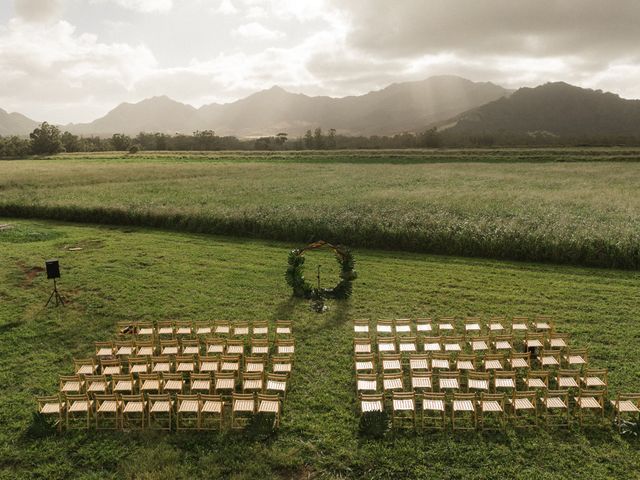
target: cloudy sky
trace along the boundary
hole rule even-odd
[[[501,0],[213,0],[0,0],[0,108],[23,113],[35,119],[59,123],[92,121],[123,101],[136,101],[159,94],[194,105],[231,101],[276,84],[292,92],[338,96],[366,93],[394,82],[421,79],[440,74],[454,74],[478,81],[491,81],[512,89],[557,80],[615,92],[626,98],[640,98],[640,0],[545,0],[527,1]]]

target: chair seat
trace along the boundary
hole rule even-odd
[[[472,350],[475,351],[488,350],[488,346],[485,341],[473,341],[471,342]]]
[[[193,372],[195,368],[193,363],[178,363],[177,366],[176,371],[179,372]]]
[[[221,365],[221,371],[238,371],[239,369],[239,363],[237,362],[223,362]]]
[[[157,401],[152,404],[150,412],[153,413],[163,413],[170,412],[171,408],[171,402],[169,401]]]
[[[207,353],[210,353],[219,354],[223,353],[224,348],[223,345],[209,345],[207,348]]]
[[[65,382],[63,385],[61,392],[79,392],[80,390],[80,382]]]
[[[527,384],[529,388],[547,388],[547,387],[543,380],[539,378],[531,378],[527,380]]]
[[[183,382],[180,380],[167,380],[164,384],[164,390],[173,390],[178,391],[182,390]]]
[[[604,385],[606,385],[604,381],[601,378],[597,377],[582,377],[581,379],[584,384],[588,387],[606,386]]]
[[[114,353],[113,352],[111,348],[105,348],[107,347],[103,348],[100,348],[96,354],[96,356],[100,357],[101,356],[110,356]]]
[[[415,343],[401,343],[400,342],[399,347],[400,352],[416,352],[417,348]]]
[[[515,383],[513,379],[507,378],[496,378],[495,381],[495,388],[508,388],[515,389]]]
[[[480,404],[481,408],[483,412],[502,412],[503,410],[500,403],[497,401],[487,400],[489,401],[481,401]]]
[[[99,409],[98,407],[98,412],[117,412],[118,408],[117,407],[117,402],[115,401],[105,401],[101,403]]]
[[[124,347],[121,347],[117,350],[116,355],[120,356],[123,355],[127,356],[132,354],[133,348],[128,346],[126,347],[122,346]]]
[[[254,401],[252,400],[235,400],[233,404],[233,410],[237,412],[253,412],[254,410]]]
[[[543,356],[541,359],[541,364],[544,366],[555,366],[560,365],[558,361],[555,357],[551,356]]]
[[[550,341],[550,346],[553,348],[565,348],[568,346],[567,345],[564,339],[560,338],[552,338]]]
[[[535,325],[536,329],[541,330],[550,330],[551,328],[549,324],[545,322],[537,322]]]
[[[424,346],[424,350],[427,351],[441,351],[441,345],[438,343],[425,343]]]
[[[630,400],[623,400],[619,402],[615,400],[612,400],[611,403],[616,410],[620,412],[629,413],[636,413],[640,412],[640,408]]]
[[[475,409],[472,401],[470,400],[454,400],[453,403],[453,410],[456,411],[474,411]]]
[[[480,325],[476,323],[471,323],[473,324],[465,324],[465,331],[480,331]]]
[[[42,407],[40,411],[40,413],[45,414],[54,414],[60,413],[62,407],[61,403],[45,403]]]
[[[357,333],[368,333],[369,331],[369,327],[366,325],[355,325],[354,328],[354,332]]]
[[[359,362],[356,362],[356,370],[359,371],[368,370],[373,370],[373,362],[371,361],[363,361]]]
[[[159,390],[160,386],[160,384],[159,380],[144,380],[142,387],[141,385],[141,390],[145,391],[147,390],[151,390],[155,391]]]
[[[93,401],[88,401],[80,400],[78,401],[74,401],[71,405],[69,409],[70,412],[85,412],[89,410],[91,406],[92,402]]]
[[[115,384],[114,391],[115,391],[122,392],[120,391],[131,392],[133,389],[133,383],[132,381],[124,380],[119,380],[121,381],[117,381],[116,386]]]
[[[383,370],[401,370],[402,368],[400,360],[383,360],[382,364],[383,366]]]
[[[454,328],[452,324],[448,323],[444,323],[442,324],[438,324],[439,331],[440,330],[445,330],[450,331],[454,330]]]
[[[91,382],[88,387],[87,391],[90,392],[105,392],[107,388],[107,384],[104,382]]]
[[[377,389],[377,382],[372,380],[371,381],[367,380],[358,380],[357,385],[357,389],[360,391],[376,391]]]
[[[414,389],[418,388],[422,388],[431,389],[432,387],[432,382],[431,377],[411,377],[411,382],[413,390]]]
[[[233,390],[235,386],[235,380],[233,379],[217,379],[215,385],[215,389],[217,390],[221,389],[226,390]]]
[[[291,372],[291,364],[289,363],[275,363],[277,364],[273,364],[273,371],[277,373],[281,372],[285,372],[286,373]]]
[[[567,359],[568,363],[572,365],[586,364],[585,360],[582,356],[578,355],[571,355],[567,357]]]
[[[263,363],[259,363],[255,362],[257,363],[247,363],[245,367],[245,372],[256,373],[260,373],[264,371],[264,365]]]
[[[158,334],[163,335],[172,335],[173,333],[173,328],[171,327],[162,327],[158,329]]]
[[[486,361],[485,362],[485,369],[502,369],[503,367],[500,361],[498,360],[488,360]]]
[[[571,377],[562,377],[558,378],[558,386],[562,388],[577,388],[579,387],[577,382],[576,382],[575,378]]]
[[[217,371],[218,363],[219,362],[214,362],[204,361],[200,366],[200,372],[213,372]]]
[[[440,359],[432,359],[432,368],[446,369],[448,370],[450,365],[448,360]]]
[[[191,384],[191,390],[196,390],[209,391],[211,387],[211,381],[207,380],[194,380]]]
[[[134,374],[139,373],[147,373],[149,367],[145,364],[135,364],[130,367],[129,372]]]
[[[392,326],[390,325],[377,325],[376,327],[376,331],[379,333],[383,333],[388,334],[392,333]]]
[[[291,328],[289,327],[277,327],[276,329],[276,333],[279,334],[290,335],[291,333]]]
[[[177,329],[176,334],[179,335],[189,335],[193,332],[192,331],[190,327],[181,327]]]
[[[196,331],[196,334],[199,335],[205,335],[210,334],[212,330],[211,329],[210,327],[198,327]]]
[[[444,350],[447,351],[460,351],[462,350],[460,344],[456,343],[445,343],[444,346]]]
[[[459,383],[457,379],[443,378],[442,377],[439,381],[440,388],[443,389],[458,389],[459,387]]]
[[[568,408],[562,398],[558,397],[550,397],[546,399],[546,407],[550,409],[566,409]],[[545,401],[543,398],[543,402]]]
[[[232,355],[243,354],[244,352],[244,346],[240,345],[233,345],[228,347],[227,352],[227,353]]]
[[[598,401],[593,397],[575,397],[574,399],[576,403],[580,408],[589,409],[601,409],[602,407]]]
[[[124,407],[123,411],[125,412],[123,413],[140,413],[144,411],[144,403],[142,402],[137,402],[133,401],[131,402],[127,402]]]
[[[441,411],[444,412],[445,410],[445,405],[443,400],[424,399],[422,403],[423,407],[423,410],[437,411]]]
[[[153,347],[140,347],[137,352],[139,356],[149,356],[153,355]]]
[[[399,333],[409,333],[411,332],[411,328],[410,325],[400,325],[396,326],[396,332]]]
[[[490,323],[489,326],[489,330],[494,331],[499,331],[504,330],[504,326],[502,324],[498,323]]]
[[[529,366],[526,360],[521,358],[513,358],[515,359],[511,359],[511,364],[512,368],[528,368]]]
[[[496,341],[496,342],[495,346],[496,350],[511,350],[512,348],[512,346],[510,342],[508,341]]]
[[[269,347],[267,346],[255,346],[257,347],[252,347],[252,354],[255,355],[264,355],[269,353]]]
[[[417,331],[419,332],[432,331],[432,325],[430,324],[418,324],[416,328]]]
[[[536,409],[535,408],[535,407],[529,399],[525,398],[521,398],[519,399],[515,399],[514,408],[516,410]],[[512,403],[512,398],[508,400]]]
[[[195,355],[199,354],[199,347],[197,346],[186,346],[185,348],[184,346],[183,353],[185,355]]]
[[[183,413],[194,413],[198,412],[199,405],[197,400],[185,400],[181,402],[178,409],[178,412]]]
[[[526,344],[527,348],[541,348],[543,345],[541,341],[537,339],[533,339],[529,340],[526,340]]]
[[[140,328],[139,332],[137,333],[140,335],[146,336],[154,334],[153,333],[153,328],[148,328],[144,327],[146,328]]]
[[[171,368],[169,363],[156,363],[153,368],[153,372],[170,372]]]
[[[246,390],[261,390],[263,385],[262,384],[262,380],[260,379],[252,379],[248,380],[245,380],[243,385],[243,389]]]
[[[258,413],[278,413],[280,410],[280,404],[278,401],[268,400],[260,400],[258,407]]]
[[[368,344],[356,344],[355,347],[355,353],[371,353],[371,346]]]
[[[457,363],[457,369],[460,370],[473,370],[475,369],[472,361],[466,360],[458,360]]]
[[[528,328],[526,324],[522,323],[517,323],[512,325],[512,330],[524,331],[528,330]]]
[[[227,326],[217,326],[215,329],[215,333],[220,334],[228,334],[230,330],[231,329]]]
[[[409,363],[410,365],[410,369],[413,370],[428,370],[428,364],[427,359],[410,359]]]
[[[397,399],[393,400],[393,407],[395,411],[414,411],[415,407],[414,400],[410,399]]]
[[[278,353],[281,354],[293,354],[294,352],[294,347],[292,346],[279,346],[278,349]]]
[[[222,402],[218,401],[207,400],[203,403],[201,411],[207,413],[221,413],[222,411]]]
[[[77,371],[76,373],[80,375],[89,375],[94,373],[95,371],[94,367],[91,365],[82,365]]]
[[[395,379],[383,379],[383,386],[384,390],[402,390],[403,386],[402,384],[402,380],[398,378],[393,378]]]
[[[380,352],[395,352],[395,345],[392,343],[379,343],[378,348]]]
[[[383,410],[383,406],[381,401],[377,400],[375,401],[362,401],[361,403],[362,413],[378,412],[382,412]]]
[[[481,390],[489,390],[489,380],[469,379],[468,382],[468,388],[472,389]]]
[[[178,347],[170,346],[172,347],[164,347],[162,350],[162,355],[177,355],[178,353]]]

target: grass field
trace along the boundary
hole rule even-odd
[[[557,432],[541,429],[523,433],[509,429],[506,434],[410,435],[372,439],[359,435],[352,360],[352,319],[434,315],[554,314],[559,331],[571,333],[574,344],[589,346],[593,365],[609,368],[611,390],[640,391],[638,272],[507,262],[355,249],[358,277],[351,300],[320,316],[309,311],[307,302],[292,299],[284,281],[287,252],[294,244],[130,228],[83,226],[2,218],[15,228],[0,231],[0,359],[0,479],[125,478],[156,479],[173,478],[486,478],[569,479],[640,478],[640,443],[609,428]],[[72,358],[91,354],[93,341],[113,338],[116,322],[128,319],[293,319],[297,345],[295,370],[280,432],[269,438],[228,435],[69,432],[59,436],[40,430],[33,419],[34,395],[56,392],[58,374],[71,372]],[[77,161],[65,166],[54,161],[3,165],[2,193],[26,204],[32,195],[51,205],[120,200],[120,206],[150,198],[148,206],[162,210],[157,189],[171,188],[168,179],[179,174],[173,165],[136,163],[126,172],[119,164],[95,165]],[[231,193],[250,174],[237,165],[188,165],[188,183],[201,183],[200,189],[186,188],[185,177],[176,178],[174,199],[207,213],[195,198],[206,198],[206,186],[223,184],[222,193],[212,192],[213,198],[243,199],[241,192]],[[51,288],[40,269],[46,257],[60,257],[63,276],[59,285],[69,301],[67,308],[40,310]],[[615,184],[629,186],[633,172],[616,163],[599,172]],[[326,194],[341,177],[337,171],[324,166],[310,172],[326,181],[318,187]],[[575,165],[582,183],[574,182],[574,188],[594,192],[587,165]],[[272,170],[263,171],[271,196],[284,186]],[[312,252],[306,265],[334,265],[326,253]],[[145,170],[148,180],[137,185],[134,172]],[[607,201],[587,198],[605,212]],[[409,174],[392,173],[410,184]],[[497,174],[474,170],[484,179]],[[256,193],[242,191],[255,202]],[[538,181],[537,192],[546,190]]]
[[[474,150],[448,151],[292,153],[144,154],[139,156],[77,155],[49,159],[0,162],[0,215],[125,225],[151,226],[187,231],[300,242],[320,238],[358,247],[625,268],[640,269],[640,170],[640,151],[631,149],[568,149],[564,150]]]

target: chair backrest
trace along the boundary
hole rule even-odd
[[[477,358],[476,355],[470,354],[458,354],[457,359],[458,362],[471,362],[471,363],[475,369],[476,367]]]
[[[161,377],[159,373],[139,373],[138,377],[141,383],[142,383],[147,380],[154,381],[161,381]]]
[[[603,390],[586,390],[580,389],[577,396],[579,398],[594,398],[599,404],[601,408],[604,408],[604,404],[606,392]]]
[[[269,327],[267,321],[253,321],[251,327],[251,331],[253,335],[264,335],[268,334]]]
[[[393,393],[392,391],[392,396],[393,400],[412,400],[415,408],[415,401],[416,397],[415,392],[402,392],[394,391]]]
[[[196,364],[196,357],[193,355],[179,355],[175,357],[175,360],[176,364],[190,364],[194,366],[195,368]]]
[[[212,377],[211,373],[197,373],[191,372],[189,376],[191,384],[195,381],[211,381]]]
[[[530,353],[528,352],[522,353],[518,353],[511,351],[510,356],[511,362],[512,362],[517,359],[526,361],[527,365],[527,367],[530,367]]]
[[[37,396],[36,401],[38,405],[38,410],[40,413],[46,404],[58,404],[60,412],[62,411],[62,407],[63,403],[62,398],[60,394],[56,395],[42,396]]]
[[[569,403],[569,391],[567,390],[546,390],[544,393],[544,397],[546,401],[549,398],[561,398],[568,409]]]
[[[440,317],[437,322],[439,327],[443,325],[445,325],[449,324],[453,326],[455,330],[455,317]]]
[[[246,370],[246,366],[249,364],[259,364],[263,365],[263,369],[266,365],[266,361],[264,357],[260,356],[246,356],[244,358],[245,372]]]
[[[149,404],[149,409],[151,409],[155,403],[160,402],[171,402],[171,395],[167,393],[163,393],[161,394],[147,394],[147,400]]]
[[[263,373],[259,373],[258,372],[254,373],[244,373],[242,377],[243,386],[247,381],[252,381],[259,380],[262,382],[264,381],[264,377]]]
[[[416,330],[419,331],[426,331],[431,330],[432,326],[432,318],[417,318],[416,321]]]
[[[453,395],[453,400],[469,400],[473,402],[474,408],[477,397],[477,393],[470,393],[454,392]]]
[[[495,402],[499,402],[503,412],[504,411],[505,401],[505,393],[492,393],[480,392],[480,402],[488,402],[490,401]]]
[[[121,371],[122,365],[121,366],[121,361],[118,359],[100,359],[101,372],[102,371],[104,372],[105,368],[113,367],[119,369],[119,371]]]
[[[100,350],[105,349],[110,349],[113,354],[113,352],[114,347],[113,342],[109,341],[105,342],[100,342],[96,341],[95,343],[94,341],[96,355],[97,354],[98,354]]]
[[[580,371],[576,370],[568,369],[559,369],[557,372],[557,378],[572,378],[576,380],[576,382],[579,382],[580,375]]]
[[[584,377],[596,377],[600,379],[606,385],[608,385],[608,369],[599,369],[587,368],[584,373]]]
[[[440,379],[444,378],[449,379],[455,379],[459,380],[460,378],[460,372],[458,371],[448,371],[444,370],[446,371],[440,371],[438,375]]]
[[[199,340],[195,339],[182,339],[180,342],[181,348],[181,352],[182,350],[183,352],[186,347],[196,347],[199,351],[200,344]]]
[[[537,400],[538,392],[534,390],[532,391],[519,391],[515,389],[514,389],[512,393],[512,397],[514,400],[517,399],[529,399],[535,407]]]
[[[527,373],[527,380],[534,379],[538,379],[542,381],[545,385],[547,388],[549,384],[549,371],[543,370],[529,370]]]
[[[158,356],[152,356],[151,359],[151,364],[153,369],[157,364],[169,364],[172,368],[174,364],[173,357],[169,355],[160,355]]]
[[[226,334],[230,332],[230,322],[225,320],[218,320],[214,321],[214,333],[219,334]]]
[[[394,324],[395,322],[395,326],[396,332],[398,331],[398,327],[401,327],[401,331],[406,330],[408,326],[409,332],[411,331],[411,323],[410,319],[406,318],[402,318],[400,319],[395,319]]]
[[[176,406],[178,410],[179,410],[182,403],[185,402],[189,401],[190,402],[194,401],[198,402],[199,405],[201,401],[201,398],[199,394],[176,394]]]
[[[232,392],[232,408],[235,412],[236,408],[236,402],[239,401],[249,401],[254,402],[254,409],[255,407],[255,395],[252,393],[248,394]]]
[[[168,381],[180,381],[182,385],[183,383],[184,385],[184,379],[182,374],[178,373],[162,373],[161,376],[164,384]]]
[[[89,358],[77,359],[73,358],[74,366],[74,373],[78,373],[81,368],[84,367],[88,367],[91,369],[91,373],[96,371],[96,362],[94,358]]]
[[[289,334],[287,335],[293,334],[293,325],[292,321],[281,320],[277,320],[276,323],[276,334],[278,335]]]
[[[242,336],[247,335],[250,331],[249,327],[249,323],[245,321],[239,321],[241,322],[236,322],[233,324],[232,331],[233,335],[237,335]]]
[[[494,379],[512,379],[514,382],[515,385],[516,377],[516,372],[512,371],[496,370],[494,374]]]
[[[499,361],[503,363],[505,359],[505,355],[500,353],[489,353],[491,354],[486,354],[484,355],[484,359],[485,365],[487,361],[495,361],[495,360]]]
[[[236,375],[234,372],[218,372],[215,374],[215,378],[216,380],[221,379],[234,379],[235,381]]]

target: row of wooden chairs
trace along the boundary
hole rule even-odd
[[[588,414],[596,425],[604,424],[605,402],[605,391],[581,390],[574,396],[567,390],[545,390],[542,395],[535,391],[513,391],[511,395],[500,393],[455,393],[449,398],[443,393],[425,393],[419,396],[414,392],[394,392],[391,398],[392,424],[394,428],[409,425],[415,429],[417,425],[417,413],[421,413],[423,429],[432,428],[446,429],[448,416],[452,430],[463,429],[505,429],[507,418],[517,427],[533,427],[539,424],[540,413],[544,416],[545,424],[568,427],[571,422],[571,410],[582,427]],[[385,411],[385,397],[381,394],[361,394],[360,399],[360,410],[364,416]],[[634,413],[640,412],[640,395],[635,398],[636,403],[627,399],[625,404],[619,400],[612,402],[617,423],[622,413],[619,405],[635,408]]]
[[[67,395],[63,397],[59,395],[37,398],[38,412],[43,415],[55,418],[58,430],[62,429],[64,424],[67,429],[81,427],[90,428],[93,418],[96,429],[112,429],[123,430],[138,429],[171,430],[175,419],[176,430],[202,430],[223,429],[225,421],[225,410],[228,403],[221,395],[199,394],[172,396],[168,394],[113,394],[85,394]],[[246,425],[246,420],[256,414],[273,416],[273,428],[279,427],[282,403],[280,396],[261,393],[234,393],[230,396],[230,427],[241,428]]]
[[[519,376],[515,370],[505,371],[497,370],[492,373],[486,372],[451,370],[441,370],[437,372],[420,370],[416,370],[409,373],[408,380],[411,390],[416,392],[423,391],[459,391],[464,389],[468,392],[474,391],[527,390],[546,390],[554,387],[558,389],[600,389],[607,392],[608,388],[607,370],[588,370],[585,375],[573,370],[558,370],[554,376],[550,375],[548,371],[530,371],[524,376]],[[388,394],[394,391],[405,391],[405,375],[401,372],[386,372],[379,376],[374,373],[357,373],[356,378],[356,388],[358,393],[382,392]]]
[[[532,320],[527,317],[492,317],[485,321],[478,317],[467,317],[460,321],[453,317],[441,317],[436,320],[432,318],[418,318],[414,320],[406,318],[378,320],[373,328],[371,328],[369,319],[354,319],[354,334],[359,335],[367,335],[375,330],[377,334],[383,335],[398,334],[410,334],[414,331],[420,333],[428,333],[435,331],[448,334],[457,331],[463,332],[468,335],[477,335],[484,331],[493,333],[509,331],[515,333],[522,333],[530,331],[536,332],[551,332],[555,329],[551,316],[538,316]]]
[[[378,356],[371,354],[356,354],[354,363],[356,372],[389,371],[403,370],[407,366],[410,371],[421,370],[451,369],[453,367],[459,370],[470,370],[475,371],[481,369],[487,371],[508,369],[529,370],[535,365],[539,368],[551,370],[562,367],[575,370],[587,369],[587,364],[582,355],[569,355],[561,356],[560,351],[543,351],[533,359],[530,352],[520,353],[510,351],[508,355],[504,353],[471,354],[453,353],[414,353],[407,355],[392,353],[383,353]]]
[[[243,392],[275,392],[286,397],[288,375],[260,372],[244,373],[241,377],[235,372],[218,372],[214,373],[192,373],[187,376],[174,373],[161,373],[139,374],[136,378],[131,374],[121,374],[108,377],[104,375],[84,375],[60,376],[60,393],[67,394],[95,394],[118,393],[123,394],[146,393],[184,393],[188,390],[192,393],[210,393],[229,394],[239,388]]]
[[[236,373],[250,373],[265,372],[270,368],[273,373],[290,375],[293,365],[293,357],[289,355],[260,356],[220,355],[212,355],[204,356],[190,355],[178,356],[164,355],[166,356],[138,357],[130,357],[126,359],[102,359],[97,362],[94,358],[80,359],[74,359],[74,375],[93,375],[98,374],[109,376],[127,373],[135,375],[151,373],[172,373],[185,374],[198,372],[203,373],[231,372]]]
[[[114,357],[169,355],[231,354],[245,355],[248,351],[252,355],[268,355],[271,351],[279,355],[292,355],[295,351],[295,340],[291,338],[278,338],[271,344],[267,338],[251,338],[248,343],[243,339],[228,339],[220,337],[209,337],[202,341],[198,339],[169,339],[156,341],[152,340],[126,340],[110,342],[94,342],[95,348],[95,356],[99,358]]]
[[[507,350],[524,351],[544,348],[565,350],[569,347],[568,334],[556,334],[528,333],[521,339],[514,338],[513,334],[482,336],[467,338],[460,336],[379,336],[374,340],[368,337],[355,337],[354,342],[354,348],[357,354],[359,349],[365,349],[372,350],[372,346],[376,345],[378,352],[394,352],[409,353],[419,351],[450,351],[455,352],[468,351],[477,352]]]
[[[269,322],[265,321],[255,321],[251,322],[241,321],[233,322],[221,320],[213,321],[169,321],[146,322],[142,321],[132,322],[126,321],[117,323],[117,334],[121,337],[139,336],[143,337],[154,336],[164,336],[174,337],[179,336],[208,335],[213,334],[227,336],[268,336],[270,331]],[[280,320],[275,322],[275,335],[291,335],[293,331],[293,325],[291,321]]]

